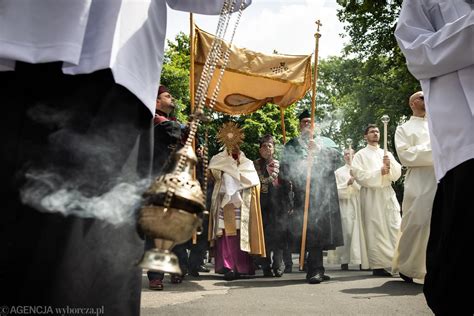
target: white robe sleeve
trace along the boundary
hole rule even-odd
[[[390,173],[386,176],[382,176],[381,170],[382,166],[382,158],[378,159],[374,161],[373,157],[367,156],[363,153],[358,152],[354,157],[352,164],[352,170],[355,178],[360,185],[365,187],[374,188],[378,188],[388,186],[392,181],[396,181],[400,178],[401,174],[401,166],[395,159],[393,155],[389,151],[388,154],[390,161]]]
[[[375,169],[373,165],[369,165],[368,161],[359,153],[354,156],[352,164],[352,169],[354,176],[361,186],[368,187],[376,188],[381,187],[382,181],[381,166]]]
[[[396,160],[392,153],[388,152],[388,155],[390,159],[390,170],[389,177],[390,181],[394,182],[398,180],[401,176],[401,167],[400,163]]]
[[[344,166],[335,171],[335,173],[339,199],[350,199],[352,195],[360,190],[360,185],[354,180],[352,184],[353,185],[347,185],[348,181],[350,178],[349,169],[345,166]]]
[[[421,143],[418,141],[411,142],[406,133],[404,127],[400,126],[396,128],[395,139],[395,143],[398,156],[402,164],[407,167],[433,166],[432,151],[430,143]]]
[[[348,178],[343,174],[343,170],[339,169],[335,171],[335,173],[339,199],[349,199],[349,187],[347,184]]]
[[[459,70],[474,64],[474,10],[444,25],[443,19],[448,16],[452,16],[454,8],[447,2],[441,2],[428,9],[422,4],[423,0],[405,0],[400,15],[395,32],[395,36],[407,61],[407,65],[411,73],[419,80],[436,77]],[[440,28],[436,29],[439,24]]]

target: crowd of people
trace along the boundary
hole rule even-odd
[[[390,152],[379,147],[380,131],[376,125],[370,123],[363,134],[368,145],[356,152],[351,148],[344,149],[344,164],[341,168],[341,156],[334,143],[312,132],[310,112],[305,109],[299,116],[300,135],[286,143],[281,154],[281,162],[275,158],[275,138],[271,135],[262,135],[259,144],[259,158],[251,162],[240,149],[245,137],[236,123],[228,122],[221,127],[217,135],[222,151],[212,157],[208,167],[209,181],[214,184],[209,194],[209,245],[205,239],[196,261],[201,266],[207,249],[214,258],[215,272],[223,275],[225,280],[232,281],[242,275],[256,275],[256,269],[261,268],[263,277],[278,277],[293,271],[284,260],[284,252],[304,254],[304,267],[307,283],[317,284],[331,279],[325,272],[323,257],[326,250],[328,263],[341,264],[341,270],[349,270],[350,265],[357,265],[360,270],[371,270],[374,276],[389,277],[399,275],[404,281],[422,283],[426,273],[424,256],[429,234],[429,221],[436,185],[432,165],[431,150],[422,91],[418,91],[411,96],[408,103],[414,114],[409,121],[396,129],[395,142],[398,156],[407,169],[402,213],[392,184],[401,177],[401,166]],[[175,126],[178,131],[183,129],[181,125],[167,116],[170,111],[165,111],[162,98],[171,99],[168,89],[161,85],[158,92],[155,132],[163,150],[179,147],[183,137],[178,133],[173,138],[170,126]],[[193,255],[193,250],[189,243],[175,246],[173,251],[178,256],[183,276],[171,275],[171,283],[180,283],[186,273],[198,277],[196,265],[188,263],[187,254]],[[163,290],[163,273],[148,271],[150,289]],[[425,185],[417,185],[421,180]]]

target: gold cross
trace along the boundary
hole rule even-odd
[[[322,22],[321,24],[320,20],[318,20],[314,23],[317,25],[317,32],[319,32],[319,29],[321,25],[322,27]]]

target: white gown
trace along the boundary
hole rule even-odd
[[[396,194],[391,185],[393,181],[398,180],[401,175],[401,166],[395,159],[391,153],[387,153],[391,162],[389,175],[382,176],[381,171],[383,160],[384,151],[377,146],[368,145],[356,153],[353,159],[352,170],[355,178],[361,186],[360,196],[361,204],[362,218],[366,235],[369,264],[371,269],[379,269],[391,267],[401,221],[400,210],[400,206],[396,198]]]
[[[369,269],[365,237],[361,216],[360,197],[360,186],[355,180],[352,185],[346,184],[350,178],[350,167],[346,164],[335,171],[337,185],[344,241],[344,246],[338,247],[334,250],[328,251],[327,263],[344,264],[361,264],[363,269]]]
[[[426,251],[429,235],[432,206],[437,186],[434,170],[427,119],[412,116],[409,121],[396,128],[395,143],[398,156],[401,162],[407,169],[404,185],[404,197],[402,205],[402,219],[399,238],[393,262],[392,273],[398,272],[422,282],[426,273]]]

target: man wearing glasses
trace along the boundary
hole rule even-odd
[[[413,114],[407,122],[397,127],[395,135],[395,145],[400,163],[407,168],[404,184],[404,195],[402,205],[402,219],[399,236],[393,262],[393,273],[399,272],[400,277],[408,283],[412,283],[414,278],[418,283],[423,283],[426,272],[426,248],[428,243],[431,214],[437,184],[434,172],[431,145],[428,126],[428,122],[426,118],[423,91],[418,91],[409,98],[409,105]]]

